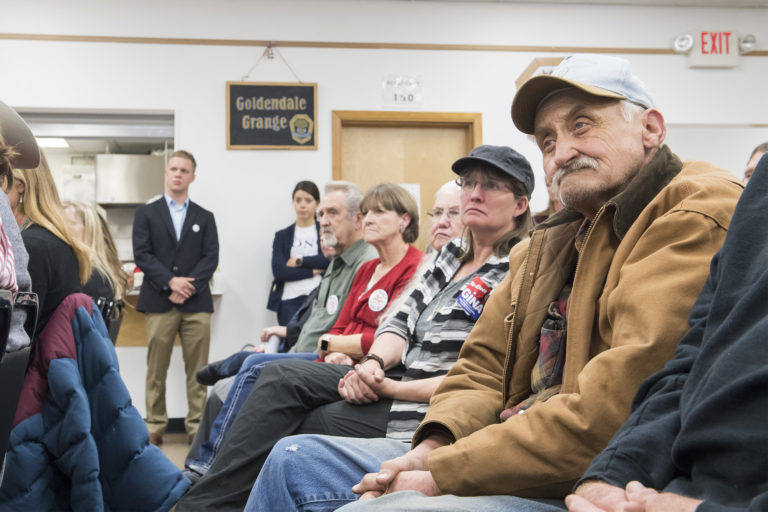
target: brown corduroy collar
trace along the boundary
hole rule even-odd
[[[615,210],[613,225],[615,233],[619,239],[623,238],[640,213],[650,202],[682,169],[682,161],[664,144],[659,149],[648,164],[639,170],[630,181],[624,190],[606,202],[606,206],[613,206]],[[576,221],[583,221],[584,217],[580,212],[566,208],[562,210],[537,226],[533,229],[542,229]]]

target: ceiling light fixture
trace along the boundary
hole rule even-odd
[[[739,48],[740,54],[746,54],[754,50],[756,46],[756,37],[751,34],[747,34],[739,39]]]
[[[689,53],[692,48],[694,43],[693,35],[686,33],[678,35],[674,40],[673,47],[675,52],[683,54]]]
[[[70,146],[64,138],[56,137],[37,137],[36,139],[39,147],[48,148],[67,148]]]

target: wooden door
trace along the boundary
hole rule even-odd
[[[411,185],[411,191],[418,185],[420,212],[420,235],[415,245],[423,251],[429,239],[430,223],[426,213],[432,207],[434,194],[441,185],[457,176],[449,168],[455,160],[468,154],[473,147],[481,144],[481,113],[379,112],[365,111],[333,111],[333,178],[351,181],[359,185],[363,191],[381,182]]]

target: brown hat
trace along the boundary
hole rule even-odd
[[[40,164],[40,154],[36,140],[29,127],[16,111],[0,100],[0,132],[6,145],[13,147],[17,155],[12,158],[10,163],[13,168],[24,169],[34,169]]]
[[[542,101],[556,91],[568,88],[576,88],[595,96],[617,99],[624,99],[647,108],[656,107],[642,81],[632,73],[631,63],[625,59],[611,56],[586,54],[566,57],[549,75],[534,76],[524,83],[517,92],[513,101],[511,112],[513,121],[517,128],[527,134],[533,134],[536,113]]]

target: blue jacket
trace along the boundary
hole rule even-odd
[[[276,232],[273,242],[272,260],[271,265],[274,278],[268,299],[267,308],[272,311],[277,311],[281,301],[285,281],[296,281],[313,277],[313,269],[326,269],[330,262],[322,253],[320,245],[318,242],[318,255],[302,258],[302,267],[287,267],[286,263],[290,257],[296,225],[294,224]],[[319,223],[315,223],[319,239]]]
[[[149,444],[147,430],[120,376],[116,354],[100,314],[94,309],[91,299],[83,294],[72,294],[61,303],[40,335],[25,380],[7,453],[5,478],[0,489],[0,509],[25,511],[73,510],[92,511],[164,511],[171,508],[189,485],[188,481],[156,446]]]

